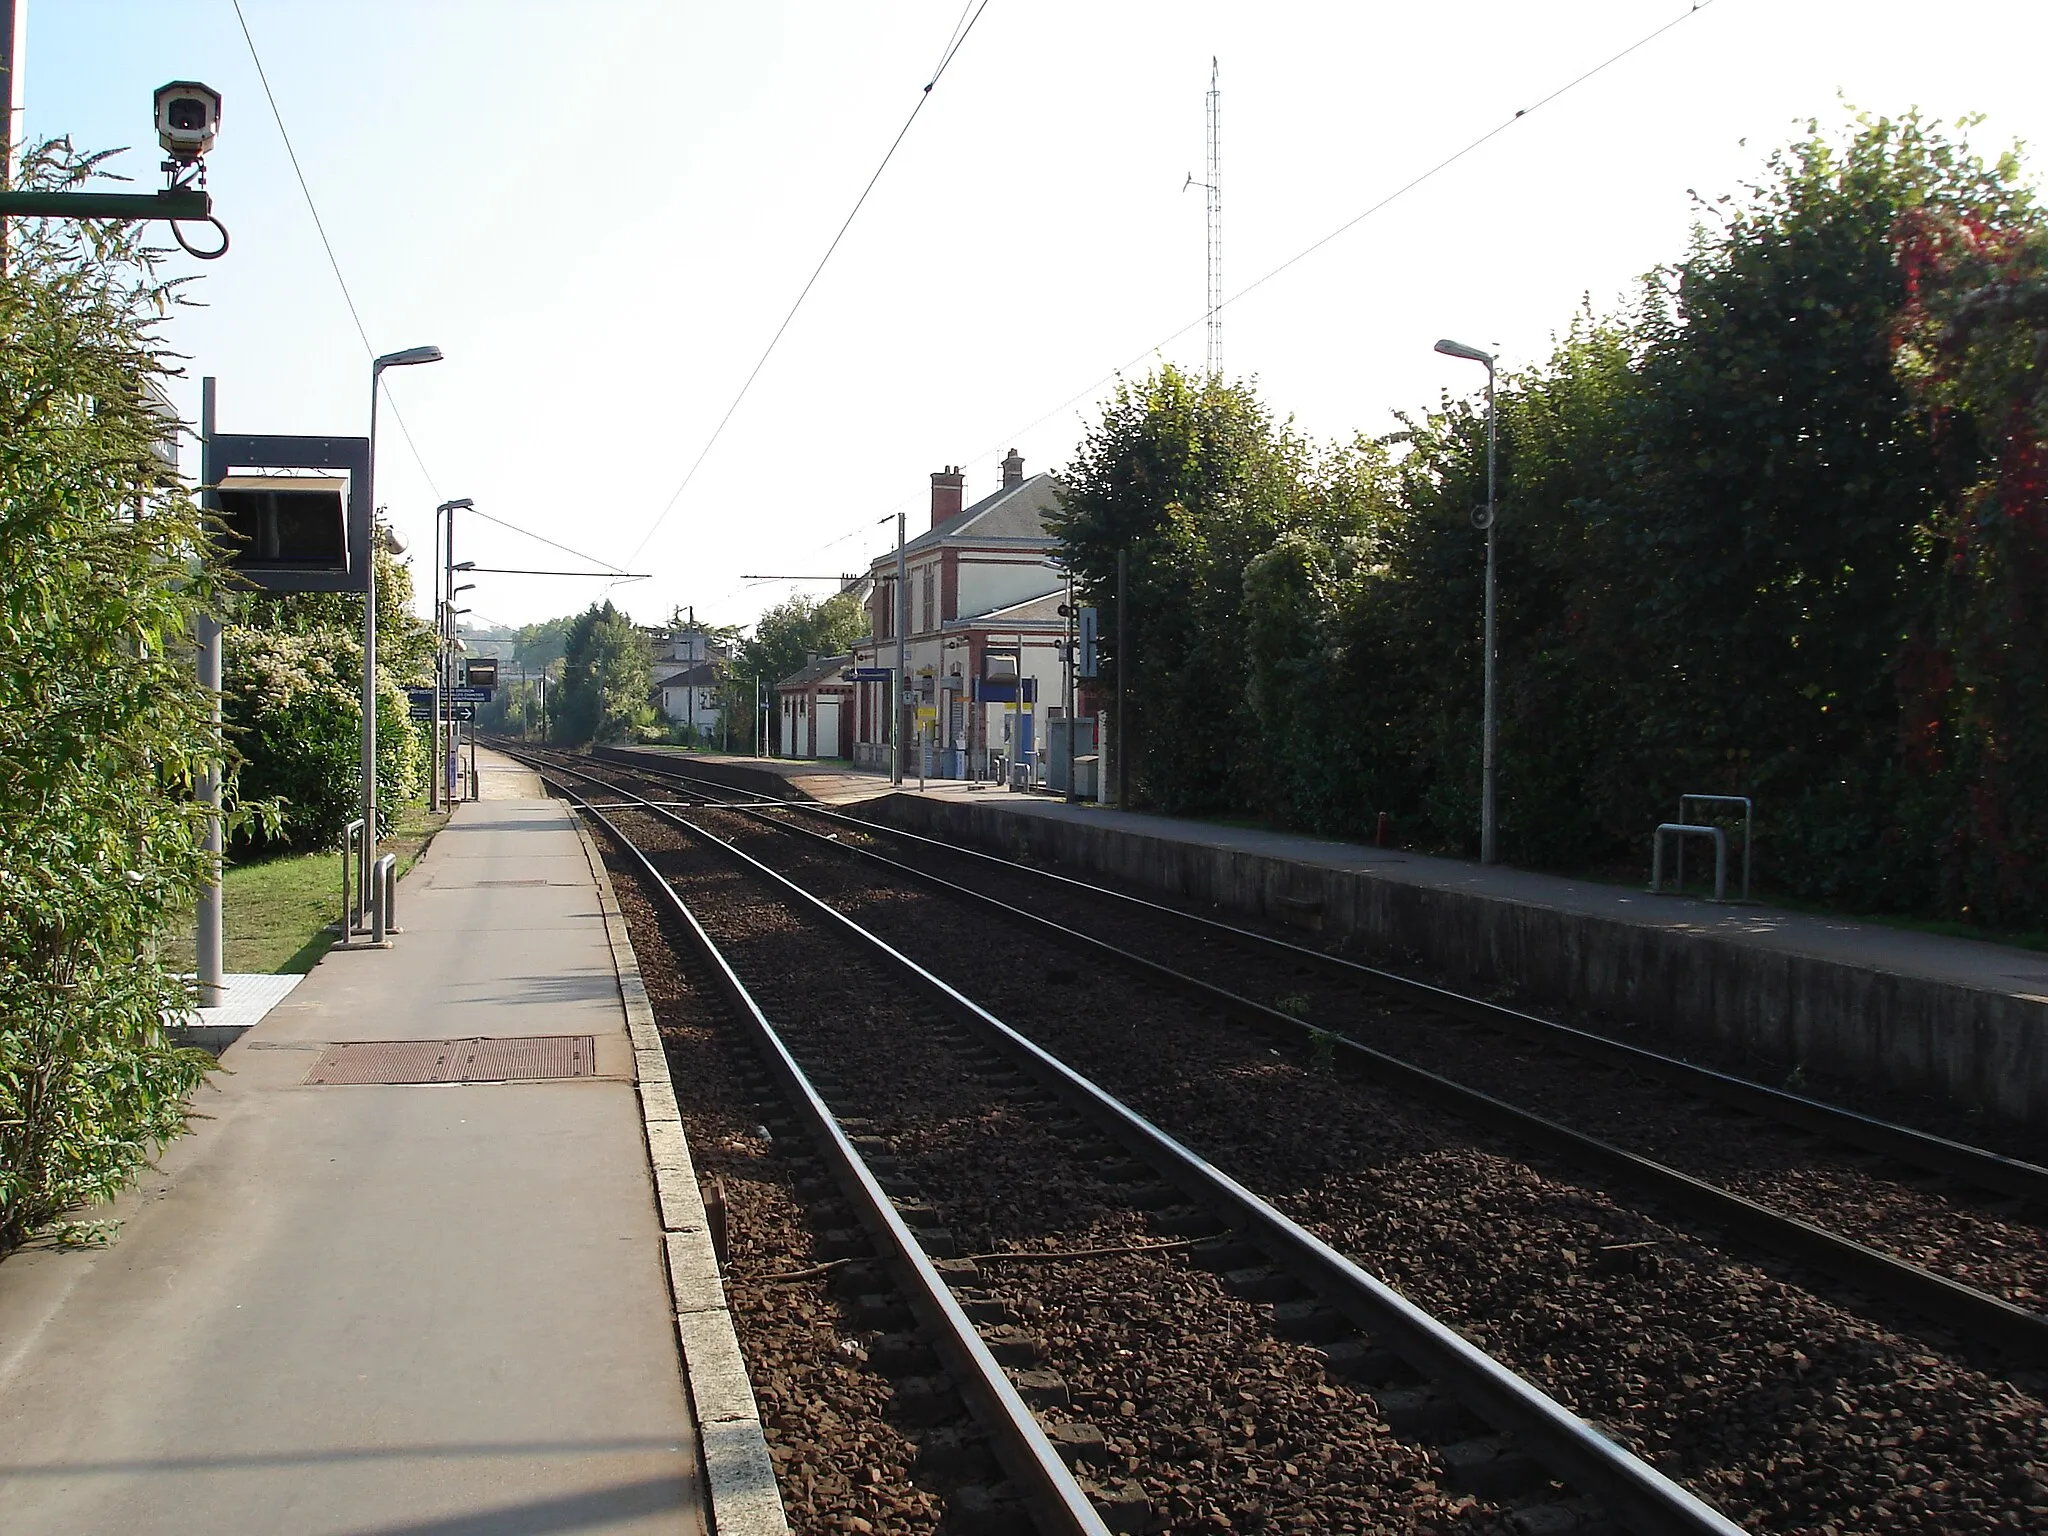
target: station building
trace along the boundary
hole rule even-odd
[[[1062,714],[1065,572],[1054,562],[1059,546],[1047,523],[1058,508],[1058,482],[1048,472],[1026,477],[1022,458],[1014,448],[1000,463],[1001,485],[979,501],[965,505],[966,477],[958,465],[931,474],[929,525],[905,543],[907,679],[916,696],[912,752],[922,744],[924,772],[937,777],[986,777],[994,755],[1014,763],[1042,753],[1048,722]],[[854,681],[841,708],[840,739],[856,767],[886,768],[889,762],[890,702],[885,681]],[[870,674],[896,665],[896,551],[877,556],[870,569],[870,634],[855,644],[843,670]],[[906,756],[905,773],[917,772],[919,760]]]
[[[850,757],[855,685],[841,678],[853,661],[849,654],[809,658],[804,667],[776,684],[780,729],[779,741],[784,744],[784,755],[797,758],[842,759]]]

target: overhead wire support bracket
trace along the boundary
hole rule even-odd
[[[37,190],[0,192],[0,216],[124,220],[206,221],[212,217],[211,197],[205,191],[189,188],[174,188],[151,193],[114,193]]]

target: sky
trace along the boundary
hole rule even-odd
[[[752,0],[241,0],[241,8],[363,331],[338,283],[230,0],[29,0],[25,131],[94,149],[133,146],[115,165],[152,187],[151,92],[173,77],[207,81],[226,102],[208,184],[233,248],[215,263],[172,254],[166,269],[198,278],[166,335],[191,375],[173,398],[196,421],[200,375],[216,375],[223,431],[361,434],[369,429],[369,356],[432,342],[447,361],[386,374],[375,494],[425,567],[437,502],[454,498],[644,581],[479,574],[472,621],[533,622],[608,596],[644,623],[690,606],[701,621],[744,624],[795,590],[819,594],[893,544],[896,512],[927,526],[931,471],[963,464],[971,500],[999,485],[998,459],[1015,446],[1033,473],[1069,462],[1118,372],[1204,361],[1205,245],[1205,103],[1213,58],[1220,72],[1224,291],[1236,294],[1495,128],[1502,131],[1223,310],[1223,364],[1313,439],[1350,439],[1482,383],[1477,367],[1432,352],[1441,335],[1499,351],[1504,368],[1541,360],[1578,307],[1613,308],[1643,271],[1683,256],[1701,197],[1734,192],[1813,117],[1836,130],[1850,111],[1984,117],[1968,136],[1983,151],[2048,143],[2048,7],[2037,0],[1568,0],[1419,5],[1104,0]],[[456,555],[491,567],[593,568],[549,545],[462,515]],[[854,223],[708,455],[705,446],[919,99],[924,103]],[[964,19],[974,23],[934,90],[923,90]]]

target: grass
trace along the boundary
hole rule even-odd
[[[306,973],[339,937],[331,928],[338,918],[341,900],[339,851],[285,854],[230,865],[224,872],[224,968],[231,973]],[[401,807],[393,834],[384,840],[380,852],[396,853],[401,876],[414,863],[447,818],[417,805]]]

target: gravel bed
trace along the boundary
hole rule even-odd
[[[1105,905],[1103,919],[1085,929],[1221,986],[1305,1018],[1475,1088],[2034,1310],[2048,1310],[2048,1212],[1898,1165],[1577,1057],[1412,1006],[1393,1004],[1354,983],[1220,943],[1196,942],[1169,920]],[[1026,878],[978,868],[938,872],[1055,920],[1074,925],[1076,905]],[[758,836],[758,823],[727,817],[735,837]],[[878,838],[862,840],[895,858],[904,851]]]
[[[1275,1336],[1260,1304],[1233,1296],[1179,1249],[1027,1264],[984,1263],[972,1284],[980,1302],[1030,1331],[1043,1353],[1037,1366],[1063,1378],[1068,1402],[1042,1412],[1048,1422],[1090,1424],[1103,1433],[1103,1454],[1078,1469],[1102,1486],[1136,1485],[1150,1513],[1143,1530],[1212,1533],[1276,1530],[1508,1533],[1507,1509],[1451,1488],[1432,1447],[1397,1437],[1380,1421],[1368,1390],[1325,1372],[1318,1348]],[[767,896],[758,881],[692,849],[676,834],[630,814],[620,818],[712,933],[840,1116],[854,1115],[940,1217],[962,1253],[1058,1252],[1159,1243],[1162,1238],[1103,1167],[1123,1159],[1036,1092],[990,1087],[991,1063],[931,1008],[904,1002],[898,979]]]
[[[890,1416],[891,1382],[866,1366],[859,1333],[851,1327],[824,1279],[778,1284],[767,1277],[811,1266],[816,1257],[814,1234],[793,1182],[805,1171],[788,1156],[789,1146],[761,1136],[761,1112],[741,1083],[756,1067],[754,1055],[725,1018],[722,1004],[679,959],[667,919],[642,895],[633,869],[614,864],[615,885],[665,1046],[697,1173],[708,1194],[716,1186],[725,1201],[727,1233],[726,1289],[793,1533],[804,1535],[863,1531],[921,1533],[938,1530],[944,1491],[918,1486],[912,1473],[918,1445]]]
[[[1798,1286],[1780,1266],[1737,1261],[1697,1233],[1616,1201],[1454,1121],[1271,1048],[1249,1031],[1070,954],[1027,956],[1015,931],[912,887],[870,883],[869,872],[724,812],[701,818],[753,845],[866,923],[1326,1236],[1547,1389],[1756,1530],[1962,1532],[2048,1529],[2048,1423],[2037,1384],[1993,1377],[1939,1343],[1904,1335]]]

